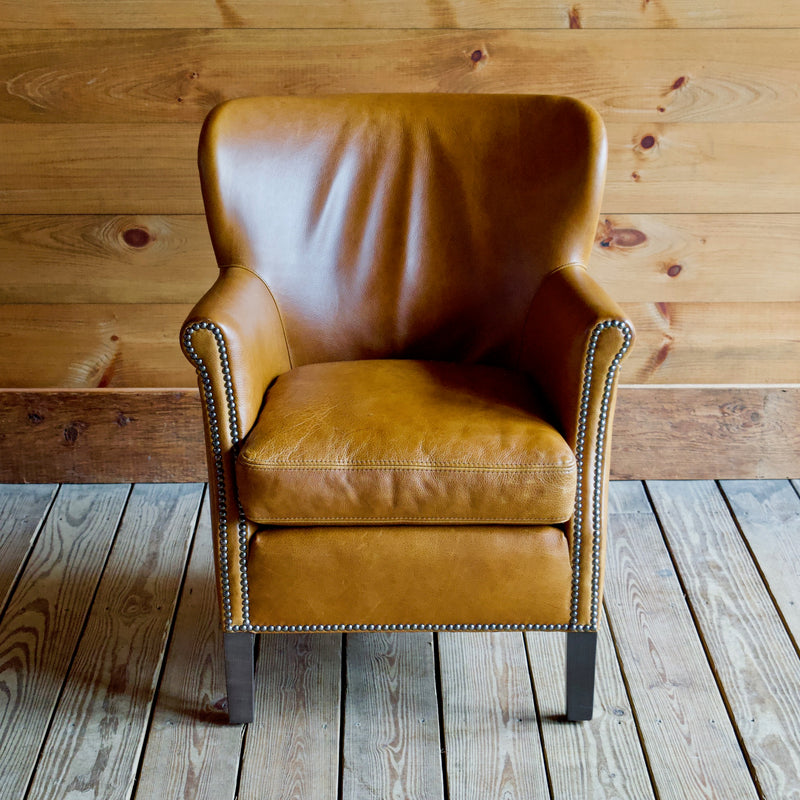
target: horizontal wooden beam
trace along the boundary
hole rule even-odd
[[[485,30],[272,30],[23,30],[4,33],[0,69],[0,118],[6,122],[61,123],[200,122],[214,104],[231,97],[258,94],[306,94],[385,91],[483,92],[573,94],[592,104],[608,122],[797,122],[800,118],[800,100],[793,76],[800,67],[796,30],[716,30],[593,30],[576,34],[570,30],[517,30],[500,28]],[[781,143],[777,138],[767,140],[770,151]]]
[[[89,303],[179,303],[194,304],[215,280],[217,269],[204,215],[112,215],[0,215],[0,303],[40,304]],[[589,269],[619,303],[675,302],[736,303],[800,301],[800,272],[797,268],[797,243],[800,239],[800,214],[645,214],[619,215],[601,214]]]
[[[0,391],[0,482],[191,482],[207,480],[199,398],[196,390],[96,390]],[[641,479],[782,478],[800,476],[800,386],[654,386],[622,386],[619,393],[611,460],[612,479]]]
[[[204,211],[196,163],[199,122],[129,123],[20,123],[0,123],[5,158],[0,161],[0,214],[198,214]],[[800,122],[754,122],[682,123],[610,122],[606,125],[609,142],[608,172],[603,206],[608,214],[647,213],[800,213]]]
[[[218,0],[136,0],[59,0],[56,8],[52,3],[20,3],[16,0],[0,0],[0,29],[37,29],[108,28],[110,19],[117,28],[278,28],[295,29],[318,28],[554,28],[558,29],[603,28],[783,28],[800,27],[800,5],[789,0],[727,0],[723,3],[699,3],[695,0],[672,0],[668,3],[632,2],[628,0],[584,0],[572,4],[559,0],[463,0],[457,3],[432,3],[428,0],[371,0],[362,3],[298,0],[238,0],[223,3]]]
[[[194,387],[194,370],[181,353],[178,342],[180,326],[191,309],[191,303],[84,303],[0,304],[4,343],[0,351],[0,387],[17,389],[38,388],[83,388]],[[637,329],[637,342],[623,368],[622,381],[634,384],[800,384],[800,341],[797,336],[800,302],[685,303],[621,303]]]

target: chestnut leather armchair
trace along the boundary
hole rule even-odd
[[[567,633],[567,718],[591,719],[596,638],[602,598],[609,448],[617,372],[634,336],[629,320],[586,271],[604,184],[607,140],[596,112],[570,97],[420,94],[250,98],[226,102],[211,112],[202,131],[198,162],[207,217],[220,277],[188,316],[182,331],[182,348],[197,370],[203,405],[231,722],[247,722],[253,717],[253,649],[255,635],[302,631],[549,631]]]

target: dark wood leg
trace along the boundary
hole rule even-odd
[[[224,646],[229,717],[230,724],[240,724],[252,722],[254,714],[254,656],[255,634],[240,632],[224,633]]]
[[[567,710],[566,715],[568,721],[583,721],[592,719],[593,710],[597,632],[569,632],[567,636],[566,695]]]

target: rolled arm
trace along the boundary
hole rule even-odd
[[[631,347],[634,335],[633,327],[620,308],[579,264],[560,268],[547,276],[533,299],[523,337],[520,365],[535,381],[549,402],[561,431],[575,453],[578,469],[575,512],[567,528],[572,556],[573,582],[570,627],[575,630],[596,630],[602,594],[604,562],[609,451],[619,365]]]
[[[288,346],[278,308],[269,290],[259,277],[244,267],[230,266],[221,269],[218,280],[192,310],[182,327],[181,342],[184,353],[196,368],[203,407],[213,526],[215,531],[216,563],[221,611],[225,630],[248,630],[249,610],[246,565],[247,545],[253,529],[244,516],[239,502],[234,469],[240,443],[256,421],[267,388],[277,376],[291,368]]]

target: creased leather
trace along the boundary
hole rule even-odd
[[[268,524],[443,523],[555,524],[565,522],[573,512],[576,473],[574,453],[557,431],[544,418],[534,385],[521,373],[494,367],[405,360],[369,360],[306,365],[280,376],[267,393],[263,411],[244,444],[236,464],[240,496],[249,519]]]
[[[246,264],[268,283],[282,312],[293,365],[370,358],[412,358],[512,365],[530,299],[547,271],[567,262],[586,262],[593,243],[605,169],[605,133],[599,115],[577,100],[545,96],[415,94],[250,98],[223,103],[208,117],[201,143],[200,170],[209,225],[219,264]]]

